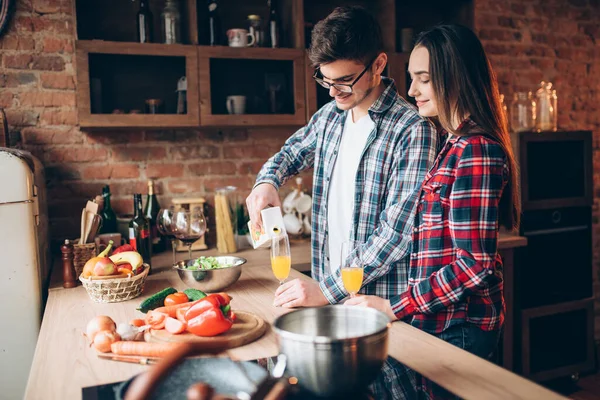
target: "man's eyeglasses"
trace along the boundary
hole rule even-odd
[[[339,91],[343,93],[353,93],[353,87],[362,77],[369,69],[372,65],[376,59],[375,57],[356,78],[352,83],[348,84],[331,83],[327,82],[319,75],[320,71],[318,68],[313,75],[313,79],[323,87],[329,89],[332,87]]]

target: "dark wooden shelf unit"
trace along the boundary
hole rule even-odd
[[[147,44],[95,41],[78,41],[76,45],[77,59],[77,85],[79,124],[83,127],[174,127],[199,125],[197,66],[197,52],[195,46]],[[187,114],[176,114],[177,82],[181,76],[186,76],[188,81],[187,102],[188,100]],[[145,99],[158,98],[163,101],[164,114],[145,114]],[[121,109],[126,114],[112,114],[115,109]],[[132,110],[139,110],[143,114],[128,114]]]
[[[310,43],[310,32],[315,23],[324,18],[337,6],[355,4],[364,6],[377,18],[383,30],[384,46],[388,55],[387,76],[394,78],[400,94],[407,98],[408,82],[406,72],[409,53],[396,53],[398,38],[398,28],[408,26],[406,21],[426,27],[437,22],[438,14],[448,15],[456,22],[472,21],[472,0],[457,0],[447,4],[440,0],[430,1],[440,13],[422,12],[422,4],[410,5],[392,0],[276,0],[280,17],[283,48],[231,48],[227,46],[194,46],[208,44],[208,10],[205,2],[194,0],[183,0],[179,2],[182,19],[182,41],[193,46],[177,45],[143,44],[136,43],[136,17],[140,1],[105,0],[101,2],[75,1],[77,36],[77,85],[80,125],[84,127],[153,127],[283,125],[302,125],[321,107],[331,100],[326,90],[318,87],[312,78],[314,71],[304,51]],[[156,84],[156,90],[162,93],[168,110],[175,90],[167,94],[165,89],[182,69],[180,60],[162,61],[165,73],[158,77],[150,64],[124,56],[164,57],[185,60],[185,75],[188,81],[188,114],[184,116],[171,114],[149,115],[126,115],[103,114],[115,108],[139,109],[144,107],[134,96],[143,92],[145,85]],[[271,110],[262,99],[248,99],[248,113],[242,116],[225,114],[224,98],[240,84],[247,95],[252,89],[260,92],[252,96],[264,97],[265,75],[259,69],[283,74],[287,92],[279,112],[275,114],[263,112]],[[227,44],[225,31],[232,28],[248,28],[248,15],[257,14],[263,19],[263,31],[267,31],[268,11],[267,0],[250,0],[246,1],[220,0],[219,7],[223,44]],[[103,99],[101,113],[91,111],[90,73],[96,78],[112,74],[126,84],[112,83],[114,88],[138,90],[121,96],[114,95],[112,100]],[[160,16],[166,0],[150,0],[150,8],[153,14],[154,42],[161,40]],[[136,67],[140,69],[139,78],[125,79]],[[121,62],[111,64],[109,54],[121,56]],[[243,83],[246,76],[252,77],[253,83]],[[230,68],[227,63],[239,68]],[[133,82],[145,79],[142,83]]]
[[[521,189],[523,211],[520,234],[528,239],[527,247],[518,252],[518,267],[515,272],[515,319],[518,325],[515,331],[515,342],[520,345],[515,357],[519,362],[515,369],[530,379],[542,381],[560,377],[567,377],[591,370],[595,362],[593,343],[593,307],[592,232],[593,148],[591,131],[560,131],[556,132],[525,132],[513,135],[513,143],[520,167]]]

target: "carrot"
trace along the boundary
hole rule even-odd
[[[165,324],[165,328],[167,332],[174,334],[179,334],[185,331],[186,330],[186,326],[187,324],[176,319],[169,317],[167,317]]]
[[[188,308],[181,308],[176,311],[176,319],[184,323],[188,323],[187,322],[185,318],[185,313],[187,312]]]
[[[160,312],[166,314],[172,318],[176,318],[177,314],[176,313],[178,309],[183,308],[188,308],[200,301],[204,300],[202,299],[191,302],[183,303],[169,306],[165,306],[154,309],[154,311]]]
[[[132,341],[118,341],[111,344],[111,349],[112,353],[120,355],[130,355],[150,357],[166,357],[168,354],[182,344],[178,343],[156,343]]]
[[[140,327],[146,325],[145,320],[143,319],[134,319],[130,321],[130,325],[137,327]]]

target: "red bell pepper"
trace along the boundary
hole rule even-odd
[[[216,294],[211,294],[200,300],[185,312],[184,318],[187,323],[187,331],[198,336],[215,336],[227,331],[231,328],[235,317],[231,311],[229,303],[229,298]]]

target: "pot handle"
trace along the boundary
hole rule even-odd
[[[214,348],[207,348],[206,344],[202,343],[182,343],[180,346],[173,350],[170,354],[147,371],[137,376],[130,385],[125,395],[125,400],[141,400],[148,399],[163,379],[167,376],[168,372],[178,366],[187,357],[199,355],[218,354],[222,352],[222,349]]]

